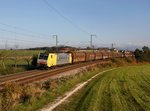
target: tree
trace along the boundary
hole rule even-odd
[[[14,66],[17,67],[19,59],[18,52],[17,54],[17,50],[14,50],[13,53],[14,53],[14,57],[12,57],[12,59],[14,62]]]
[[[29,56],[30,57],[27,57],[24,59],[27,63],[29,68],[30,63],[32,58]]]
[[[150,61],[150,52],[149,47],[145,46],[141,49],[143,49],[143,60],[146,61]]]
[[[146,62],[150,62],[150,51],[148,47],[146,46],[145,45],[142,49],[142,50],[137,49],[134,51],[135,57],[137,61],[141,62],[145,61]]]
[[[92,48],[88,46],[87,45],[86,49],[89,50]]]
[[[33,66],[37,66],[37,61],[38,55],[34,55],[33,54],[31,63]]]
[[[5,61],[5,60],[7,56],[7,52],[5,52],[4,50],[0,52],[0,58],[1,64],[4,69],[6,68]]]
[[[142,46],[142,50],[145,52],[148,52],[149,51],[149,47],[145,46],[143,48]]]
[[[141,50],[137,49],[134,51],[135,59],[136,57],[137,61],[141,61],[139,62],[143,61],[143,52]]]

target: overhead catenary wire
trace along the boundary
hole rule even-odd
[[[53,6],[46,0],[42,0],[49,8],[49,11],[52,11],[50,9],[51,9],[57,13],[58,15],[69,23],[74,27],[80,31],[88,35],[90,35],[90,33],[82,28],[78,25],[76,24],[71,20],[67,17],[63,15],[60,11]]]
[[[18,39],[14,38],[16,39],[11,38],[7,38],[8,39],[12,41],[14,41],[24,42],[29,43],[42,45],[40,44],[45,44],[47,43],[41,42],[35,42],[26,40]],[[5,36],[5,38],[1,37],[0,38],[2,40],[6,40],[6,38]],[[7,39],[7,41],[8,41],[8,40]]]
[[[30,46],[28,46],[32,44],[22,44],[24,45],[20,44],[7,44],[7,48],[5,46],[5,44],[0,44],[0,49],[12,49],[16,49],[16,45],[17,47],[17,49],[28,49],[33,48],[37,48],[48,47],[46,46],[38,46],[34,45]]]
[[[45,36],[43,37],[48,36],[50,35],[46,34],[45,34],[37,32],[32,31],[28,29],[16,26],[4,23],[0,23],[0,25],[7,26],[5,27],[10,27],[14,29],[17,29],[22,30],[22,31],[31,33],[37,36],[38,35],[39,36],[40,35],[41,36]]]
[[[2,31],[12,33],[19,35],[25,36],[32,37],[40,39],[43,39],[43,37],[38,37],[34,35],[23,33],[18,32],[5,29],[1,28],[0,29]]]
[[[1,28],[0,29],[2,31],[12,33],[19,35],[31,37],[37,38],[37,36],[29,35],[31,34],[22,33],[14,31],[8,30]],[[16,41],[29,42],[38,44],[42,45],[40,44],[46,44],[43,42],[44,43],[40,42],[36,42],[24,40],[18,39],[11,39],[12,40]],[[38,36],[38,39],[42,39],[43,41],[43,37],[41,37],[39,38]],[[105,42],[100,39],[99,40],[103,42]],[[10,37],[9,39],[10,41]]]
[[[26,42],[26,41],[20,41],[16,43],[11,42],[14,40],[9,40],[9,41],[7,41],[7,44],[6,44],[6,41],[5,40],[2,41],[2,40],[0,41],[0,49],[3,49],[3,48],[6,49],[6,45],[7,45],[7,49],[11,49],[11,48],[14,48],[14,46],[17,46],[19,49],[23,49],[23,48],[31,48],[31,47],[34,47],[35,48],[35,47],[49,47],[48,45],[45,44],[44,45],[39,43],[34,43],[34,44],[30,42]],[[24,42],[25,44],[22,44],[22,42]],[[9,44],[8,44],[9,43]]]
[[[76,24],[71,20],[67,17],[65,16],[57,9],[46,0],[41,0],[49,7],[49,11],[51,11],[51,9],[57,13],[60,17],[64,19],[74,27],[80,31],[88,35],[89,35],[90,38],[91,34],[91,33],[88,32],[82,28],[78,25]],[[103,43],[105,42],[103,40],[99,38],[99,40]]]
[[[45,36],[49,36],[49,35],[44,34],[36,33],[30,30],[20,27],[4,23],[0,23],[0,25],[1,25],[13,28],[15,30],[17,29],[22,30],[25,32],[28,32],[33,34],[23,33],[19,31],[20,32],[16,31],[9,30],[1,28],[0,29],[2,31],[3,31],[16,34],[19,35],[30,37],[39,38],[37,39],[42,39],[42,41]],[[64,19],[73,26],[77,29],[81,31],[82,32],[86,33],[86,34],[90,35],[90,33],[85,30],[78,25],[76,24],[71,20],[67,17],[62,14],[59,10],[52,5],[50,5],[52,4],[47,1],[49,0],[42,0],[48,7],[49,11],[51,11],[51,9],[57,13],[60,17]],[[19,41],[25,41],[23,40],[17,40]],[[31,35],[34,34],[36,35]],[[46,37],[48,38],[50,37]],[[16,40],[18,39],[14,39]],[[25,42],[27,42],[26,40]],[[40,35],[42,36],[39,36]]]
[[[42,44],[46,45],[47,44],[48,47],[49,45],[48,46],[49,43],[45,43],[44,41],[42,42],[37,41],[37,39],[38,39],[45,40],[43,38],[47,36],[47,38],[49,38],[48,35],[44,34],[40,34],[42,35],[40,37],[39,34],[34,35],[26,33],[19,32],[17,31],[18,32],[14,31],[14,30],[19,29],[20,30],[24,30],[22,31],[27,32],[35,34],[34,32],[27,29],[15,26],[3,23],[0,23],[0,25],[1,25],[12,28],[13,30],[9,30],[2,28],[0,28],[0,31],[6,32],[14,34],[23,36],[28,37],[32,37],[37,38],[33,40],[35,41],[33,43],[33,41],[18,39],[17,40],[15,36],[15,39],[6,37],[5,36],[5,41],[6,39],[7,38],[8,40],[15,41],[14,43],[15,45],[17,41],[17,44],[21,42],[23,42],[27,44],[28,43],[32,44],[31,43],[34,45],[35,44],[40,45],[44,45]],[[3,38],[1,37],[0,37],[1,40]]]

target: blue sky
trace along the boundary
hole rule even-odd
[[[58,36],[59,45],[66,45],[81,46],[85,47],[90,45],[90,34],[96,34],[96,37],[93,37],[93,44],[96,46],[110,47],[113,42],[116,47],[129,49],[132,47],[140,47],[144,45],[150,46],[150,0],[45,0],[50,4],[49,6],[42,0],[0,0],[0,48],[14,48],[16,45],[20,48],[30,47],[45,46],[51,46],[55,45],[55,39],[51,36],[57,34]]]

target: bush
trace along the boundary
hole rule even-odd
[[[132,59],[128,57],[129,58],[125,58],[128,63],[132,63]]]
[[[35,99],[37,99],[41,97],[44,92],[44,90],[42,90],[42,84],[40,81],[39,83],[31,84],[27,85],[22,88],[21,97],[22,102],[25,103],[26,102],[33,103]]]
[[[47,81],[43,83],[43,87],[45,90],[49,90],[51,85],[51,81]]]
[[[115,63],[116,62],[117,62],[115,58],[111,58],[111,62]]]
[[[24,86],[22,90],[22,94],[21,97],[23,102],[28,102],[32,103],[33,99],[35,96],[36,89],[35,88],[33,85],[27,85],[25,86]]]
[[[2,102],[1,100],[2,104],[2,109],[8,111],[12,110],[15,105],[20,101],[21,91],[21,87],[19,87],[19,85],[17,83],[13,82],[14,83],[10,82],[12,83],[9,82],[7,84],[6,82],[4,93],[2,95]]]
[[[37,66],[37,61],[38,55],[34,55],[33,54],[31,63],[33,66]]]
[[[118,66],[117,67],[126,65],[127,63],[124,59],[120,58],[122,59],[118,58],[112,58],[111,60],[114,64],[114,65]],[[106,66],[108,66],[107,64]],[[110,66],[111,66],[111,65],[110,64]]]

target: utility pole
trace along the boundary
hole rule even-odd
[[[54,38],[55,36],[56,42],[56,48],[58,45],[58,36],[57,35],[53,35]]]
[[[57,48],[58,44],[58,36],[57,35],[53,35],[53,36],[56,40],[56,54],[58,51],[58,46]]]
[[[112,50],[114,45],[112,42]]]
[[[91,33],[91,36],[90,45],[92,49],[92,39],[93,35]]]
[[[93,45],[93,36],[97,36],[95,34],[91,34],[90,43],[92,50],[94,48]]]
[[[114,49],[114,45],[116,44],[112,43],[112,51]]]
[[[8,45],[6,40],[5,45],[5,49],[7,50],[8,49]]]

